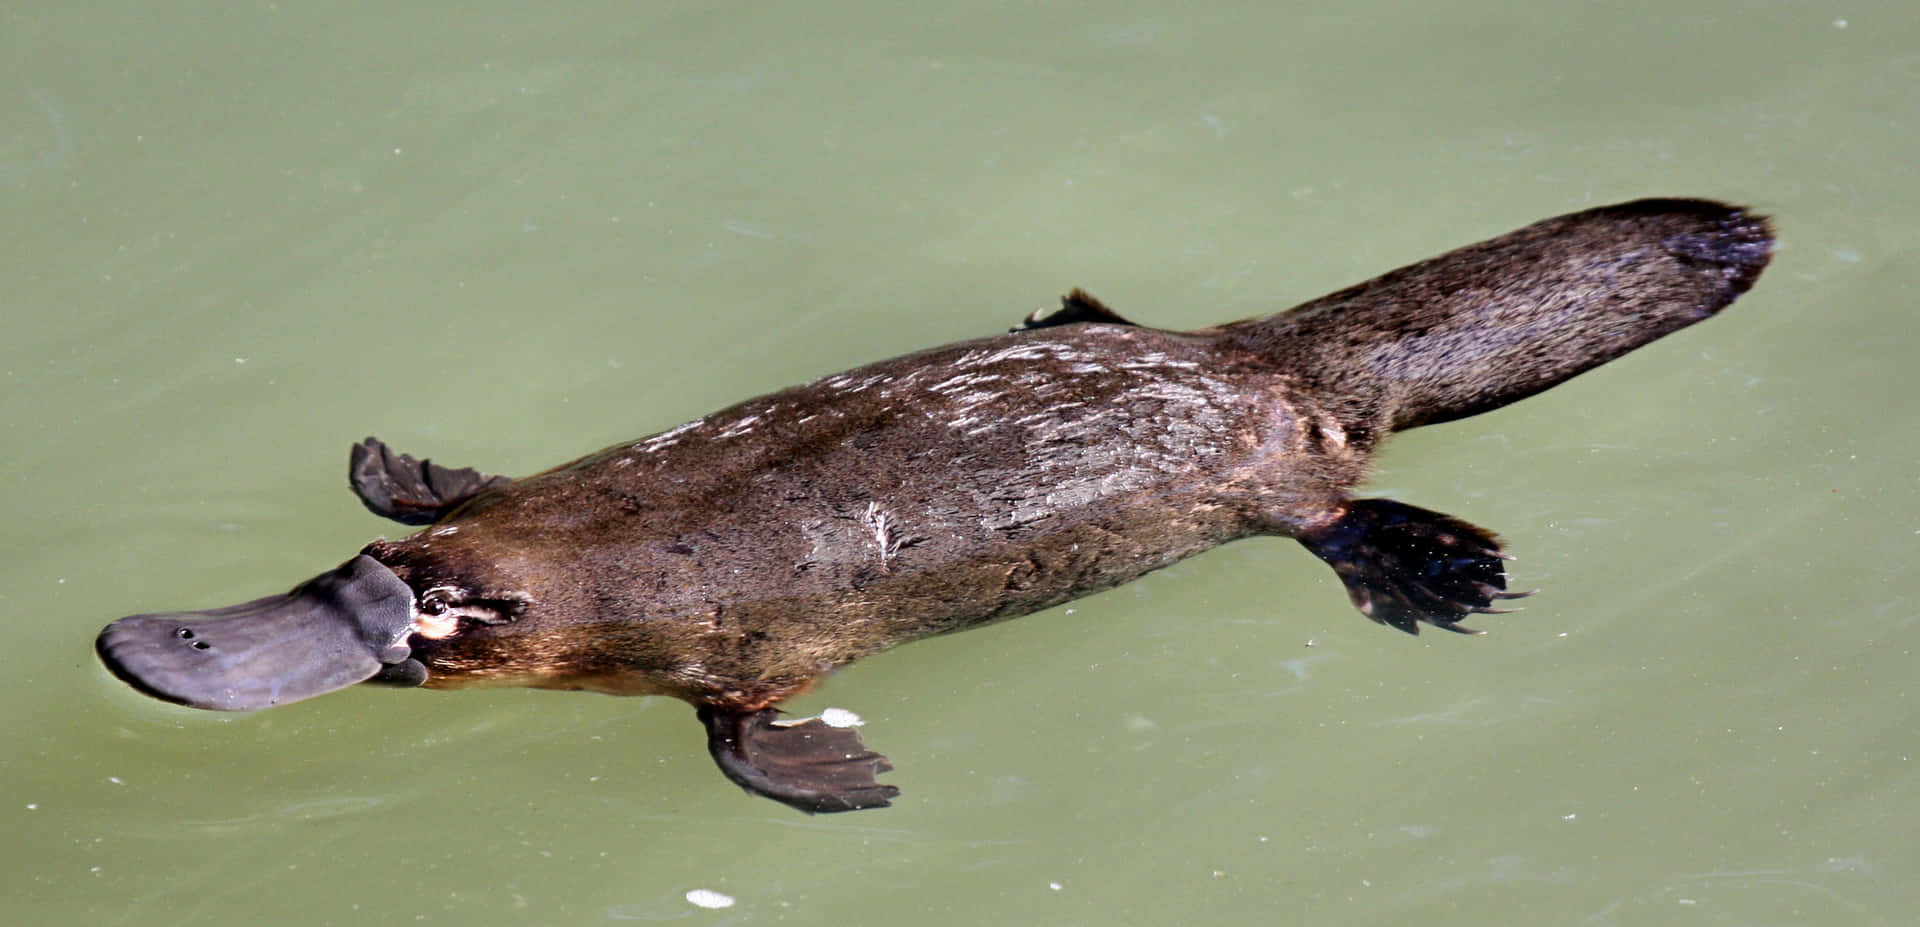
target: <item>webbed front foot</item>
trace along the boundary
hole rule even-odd
[[[726,777],[746,790],[808,813],[830,813],[884,807],[900,793],[897,787],[877,783],[876,776],[893,769],[885,757],[867,749],[853,728],[832,726],[817,718],[788,722],[778,721],[778,710],[735,711],[700,705],[698,715],[708,732],[710,753]]]
[[[471,468],[449,468],[394,451],[376,438],[368,437],[350,450],[350,485],[366,507],[375,514],[409,525],[430,525],[478,493],[511,483],[508,477],[485,474]]]
[[[1119,315],[1084,290],[1076,288],[1063,298],[1060,308],[1035,310],[1019,325],[1009,329],[1010,334],[1069,324],[1086,323],[1137,326],[1137,324]]]
[[[1472,613],[1497,614],[1508,611],[1491,607],[1496,600],[1520,598],[1532,592],[1507,592],[1500,542],[1492,533],[1450,516],[1386,499],[1367,499],[1350,501],[1346,513],[1330,525],[1299,537],[1302,544],[1333,567],[1347,588],[1354,606],[1374,621],[1417,635],[1420,620],[1455,633],[1482,633],[1457,624]]]

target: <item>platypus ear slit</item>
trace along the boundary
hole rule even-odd
[[[1009,332],[1021,332],[1074,323],[1096,323],[1139,327],[1135,323],[1119,315],[1085,290],[1076,288],[1063,298],[1060,308],[1051,310],[1036,310]]]
[[[396,452],[375,437],[368,437],[350,450],[350,486],[367,508],[375,514],[409,525],[431,524],[480,492],[511,483],[510,478],[485,474],[470,468],[453,469]]]
[[[888,806],[900,792],[895,786],[879,784],[875,776],[893,769],[885,757],[867,749],[854,729],[830,726],[818,717],[794,722],[778,722],[778,710],[737,711],[701,705],[697,712],[708,733],[710,753],[726,777],[748,791],[808,813],[832,813]]]
[[[1386,499],[1365,499],[1350,501],[1344,514],[1330,525],[1299,537],[1300,543],[1332,566],[1347,588],[1353,603],[1367,618],[1416,635],[1419,621],[1464,635],[1483,633],[1457,624],[1472,614],[1503,614],[1492,603],[1532,594],[1508,592],[1498,539],[1490,532],[1450,516]]]

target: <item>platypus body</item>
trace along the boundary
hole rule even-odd
[[[97,641],[110,670],[145,693],[198,708],[266,708],[365,681],[436,688],[508,685],[678,697],[696,705],[721,770],[746,789],[813,813],[884,806],[898,791],[875,780],[891,767],[848,727],[779,720],[775,706],[847,663],[910,641],[1020,616],[1118,585],[1228,541],[1257,534],[1293,537],[1337,570],[1357,608],[1376,621],[1413,633],[1421,621],[1450,631],[1509,597],[1496,537],[1463,521],[1389,500],[1352,498],[1372,455],[1390,432],[1475,414],[1525,397],[1716,313],[1751,286],[1770,258],[1768,221],[1735,207],[1699,200],[1645,200],[1562,216],[1420,263],[1276,315],[1181,333],[1134,325],[1079,291],[1009,333],[912,353],[746,401],[684,425],[517,481],[413,459],[370,438],[352,449],[350,483],[371,511],[425,529],[401,540],[377,540],[341,567],[284,594],[216,611],[137,615],[110,624]]]

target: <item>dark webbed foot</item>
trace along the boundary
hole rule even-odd
[[[1333,567],[1347,587],[1354,605],[1372,620],[1415,634],[1420,620],[1456,633],[1481,633],[1456,624],[1470,614],[1506,612],[1492,607],[1494,600],[1519,598],[1532,593],[1507,592],[1498,539],[1489,532],[1449,516],[1383,498],[1351,501],[1345,514],[1331,525],[1299,538],[1302,544]]]
[[[1018,326],[1011,328],[1009,332],[1022,332],[1062,325],[1080,323],[1094,323],[1132,326],[1137,325],[1116,313],[1086,291],[1077,288],[1063,298],[1060,308],[1052,310],[1037,310],[1031,314]]]
[[[368,437],[350,450],[350,485],[366,507],[376,514],[410,525],[431,524],[460,504],[485,490],[509,484],[510,478],[484,474],[470,468],[452,469],[396,452],[376,438]]]
[[[792,722],[778,722],[779,712],[771,708],[743,712],[700,706],[697,713],[708,731],[710,753],[726,777],[743,788],[808,813],[840,812],[888,806],[900,791],[895,786],[878,784],[875,777],[892,769],[885,757],[867,749],[854,729],[833,727],[818,718]]]

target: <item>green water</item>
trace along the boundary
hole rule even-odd
[[[0,922],[45,924],[575,924],[678,919],[700,924],[1908,924],[1920,907],[1914,631],[1920,623],[1920,378],[1913,313],[1920,268],[1920,16],[1911,4],[1026,4],[137,4],[19,2],[0,8],[0,616]],[[1515,408],[1399,438],[1371,489],[1499,529],[1538,596],[1482,639],[1392,634],[1355,616],[1331,573],[1290,542],[1250,540],[1053,613],[888,653],[843,672],[798,707],[856,709],[906,794],[892,810],[813,819],[741,794],[713,770],[691,711],[677,702],[510,690],[448,694],[362,688],[250,717],[197,713],[149,701],[109,678],[90,651],[100,625],[127,612],[223,604],[285,589],[386,531],[344,489],[345,448],[368,433],[449,463],[522,474],[803,378],[1005,326],[1080,284],[1142,322],[1184,328],[1265,312],[1559,211],[1649,194],[1727,197],[1778,215],[1784,244],[1760,287],[1726,315]],[[732,896],[725,910],[691,905],[694,888]]]

